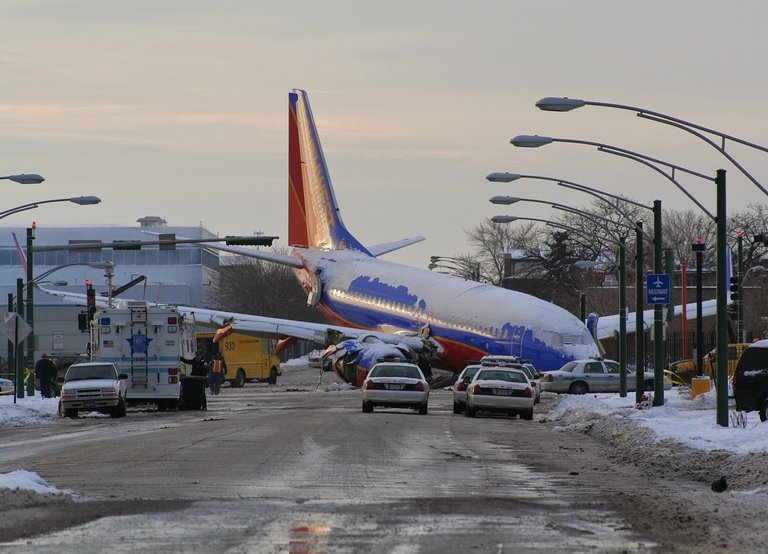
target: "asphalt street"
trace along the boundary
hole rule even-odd
[[[14,538],[0,547],[11,552],[131,552],[139,551],[272,552],[514,552],[654,551],[663,539],[652,529],[637,528],[611,506],[615,494],[641,494],[648,482],[608,471],[609,466],[579,446],[580,438],[550,431],[542,422],[493,416],[472,419],[453,414],[450,391],[432,391],[429,414],[421,417],[414,411],[377,408],[373,415],[360,412],[360,391],[345,388],[326,375],[318,388],[315,370],[288,370],[276,387],[252,383],[241,389],[224,388],[220,395],[208,398],[208,412],[161,412],[133,408],[125,419],[86,417],[37,426],[5,430],[0,438],[0,463],[5,471],[24,469],[36,472],[50,484],[76,492],[76,500],[11,518],[4,518],[5,536]],[[589,463],[600,465],[591,472],[570,471],[581,456],[591,456]]]

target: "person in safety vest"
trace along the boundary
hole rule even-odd
[[[227,368],[226,363],[219,349],[212,358],[209,364],[209,381],[211,394],[218,395],[220,391],[221,385],[225,379]]]

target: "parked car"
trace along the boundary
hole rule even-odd
[[[532,385],[523,370],[503,367],[483,367],[476,374],[467,389],[466,417],[474,417],[478,411],[504,412],[513,415],[519,414],[522,419],[530,420],[533,418],[534,400],[535,393]]]
[[[372,412],[375,406],[410,408],[418,410],[420,415],[426,415],[428,411],[429,385],[420,369],[414,364],[399,362],[385,362],[376,364],[372,367],[362,385],[362,411],[368,413]]]
[[[761,421],[766,421],[768,417],[768,340],[762,340],[751,344],[744,349],[737,363],[732,379],[732,387],[737,411],[757,411]]]
[[[620,392],[620,368],[619,363],[611,360],[585,359],[572,361],[565,364],[558,370],[544,373],[541,380],[542,390],[560,393],[583,394],[590,392]],[[635,373],[628,370],[626,383],[628,391],[634,391],[636,383]],[[644,390],[652,391],[654,387],[653,373],[645,373],[644,378]],[[665,379],[664,384],[665,389],[671,388],[672,383]]]
[[[483,366],[479,364],[472,364],[465,367],[459,375],[454,385],[453,398],[453,414],[461,414],[466,408],[467,387],[474,376]]]
[[[0,378],[0,395],[5,394],[12,394],[15,386],[13,381],[9,379],[5,378]]]
[[[126,413],[126,386],[127,374],[119,374],[117,368],[113,363],[102,362],[75,363],[68,368],[65,376],[59,379],[62,385],[59,409],[61,415],[72,418],[77,417],[79,411],[98,411],[102,413],[107,413],[112,417],[124,417]]]

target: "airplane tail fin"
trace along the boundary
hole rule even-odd
[[[330,250],[352,248],[371,255],[367,249],[349,233],[342,221],[307,95],[306,91],[295,89],[289,93],[289,244],[293,246],[314,247]]]

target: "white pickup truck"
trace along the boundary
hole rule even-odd
[[[124,417],[126,413],[126,384],[127,374],[119,374],[115,364],[107,362],[88,362],[74,364],[69,367],[63,379],[60,398],[59,411],[62,416],[73,418],[77,417],[79,411],[98,411],[102,413],[107,413],[112,417]]]

